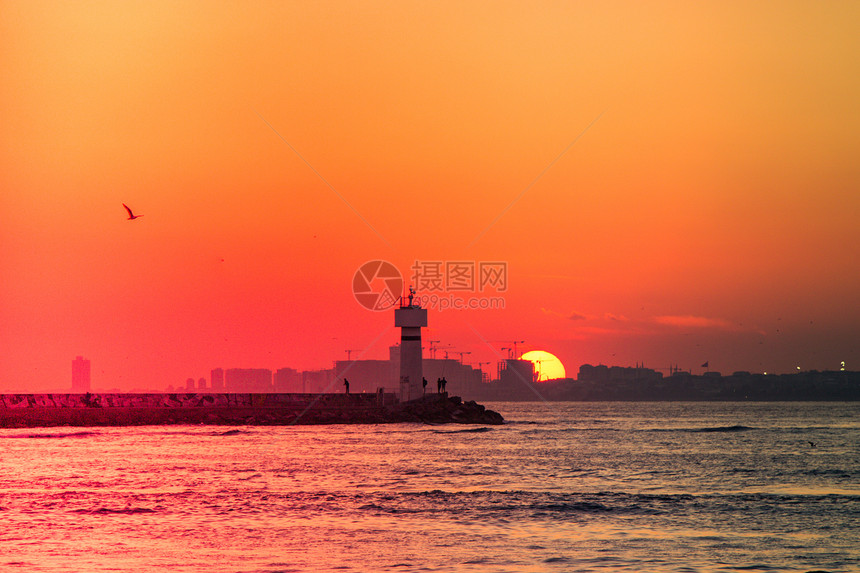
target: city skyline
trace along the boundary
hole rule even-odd
[[[860,239],[860,175],[854,159],[860,146],[858,5],[787,2],[750,5],[715,3],[595,4],[320,2],[305,4],[153,3],[121,5],[97,1],[85,7],[30,1],[4,4],[0,61],[7,72],[0,96],[5,115],[0,134],[0,390],[27,392],[67,385],[69,359],[81,355],[92,361],[92,387],[158,388],[206,373],[215,364],[318,370],[345,356],[380,359],[398,339],[391,312],[374,312],[355,299],[355,273],[370,261],[388,261],[410,287],[417,263],[505,265],[505,281],[442,284],[436,295],[501,301],[491,308],[431,309],[424,340],[439,340],[474,364],[505,359],[510,341],[557,356],[569,373],[587,364],[693,369],[706,362],[721,372],[857,369],[860,359],[860,271],[856,264]]]
[[[423,393],[434,393],[436,381],[445,378],[450,386],[445,390],[468,399],[498,399],[502,395],[515,396],[519,399],[546,400],[578,399],[559,395],[559,383],[592,383],[602,381],[635,383],[626,390],[641,398],[649,393],[648,383],[665,378],[684,385],[695,379],[710,384],[725,379],[757,380],[761,398],[773,393],[772,382],[764,382],[795,376],[800,380],[838,379],[848,386],[854,383],[858,371],[847,369],[843,362],[837,368],[802,370],[782,373],[738,371],[722,372],[712,369],[708,361],[697,368],[683,369],[676,365],[657,370],[639,362],[630,367],[613,364],[581,364],[577,371],[560,372],[556,370],[558,359],[542,351],[529,351],[518,355],[512,354],[494,363],[482,362],[474,364],[462,360],[467,352],[436,352],[433,357],[422,356],[424,379],[428,381]],[[72,363],[71,393],[95,392],[170,393],[270,393],[335,394],[343,392],[343,381],[349,378],[351,393],[374,393],[382,391],[395,395],[399,395],[400,345],[389,346],[387,358],[374,358],[335,360],[327,367],[303,370],[287,365],[276,367],[241,367],[220,365],[182,380],[171,381],[160,387],[143,387],[126,389],[104,386],[93,388],[89,385],[90,361],[79,355]],[[45,392],[64,394],[70,389],[60,385]],[[568,391],[574,391],[578,386],[569,386]],[[604,372],[602,376],[595,376],[595,372]]]

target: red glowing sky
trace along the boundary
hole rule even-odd
[[[583,363],[693,368],[708,360],[712,370],[786,371],[860,366],[860,224],[860,40],[858,3],[763,2],[759,3],[356,2],[254,3],[97,2],[4,2],[0,19],[1,120],[0,125],[0,391],[67,389],[73,357],[80,354],[92,360],[94,388],[165,388],[218,367],[323,368],[346,355],[381,358],[398,338],[391,313],[372,313],[355,302],[352,275],[366,261],[383,258],[397,266],[408,281],[414,261],[504,261],[509,273],[504,309],[431,311],[428,339],[440,339],[474,363],[497,360],[503,341],[524,340],[520,350],[542,349],[557,355],[571,374]],[[145,216],[128,222],[122,202]]]

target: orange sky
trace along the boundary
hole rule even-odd
[[[371,313],[357,304],[350,289],[354,272],[366,260],[388,259],[408,277],[413,261],[506,261],[509,279],[504,310],[431,312],[428,339],[441,339],[474,361],[495,361],[503,340],[526,340],[522,348],[555,353],[574,376],[581,363],[693,368],[787,372],[795,369],[860,368],[860,161],[860,6],[855,2],[286,2],[21,2],[0,6],[0,188],[0,391],[64,389],[70,385],[72,359],[80,353],[92,361],[94,388],[165,388],[218,367],[323,368],[352,348],[379,359],[398,338],[391,313]],[[127,222],[122,202],[145,216]]]

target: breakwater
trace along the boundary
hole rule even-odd
[[[459,397],[450,397],[446,394],[432,394],[418,400],[400,403],[394,393],[379,393],[367,394],[203,393],[136,394],[114,393],[60,394],[0,394],[0,428],[68,426],[118,426],[184,424],[237,425],[343,424],[369,424],[406,422],[435,423],[500,424],[504,422],[502,416],[474,402],[463,402]]]

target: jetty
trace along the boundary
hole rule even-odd
[[[227,425],[369,424],[404,423],[444,424],[448,423],[496,425],[505,423],[500,414],[472,401],[464,402],[461,398],[444,393],[430,394],[414,400],[400,401],[395,393],[377,392],[353,394],[245,393],[98,393],[71,394],[0,394],[0,428],[75,426],[79,427],[190,424]]]

